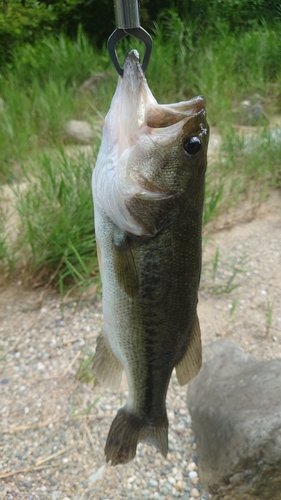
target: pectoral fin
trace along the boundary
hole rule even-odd
[[[202,361],[202,356],[201,335],[199,321],[197,315],[196,316],[195,323],[193,329],[190,341],[187,348],[186,352],[180,362],[175,366],[177,378],[180,385],[184,385],[190,381],[194,376],[196,376],[201,367]]]
[[[128,237],[124,233],[115,235],[113,240],[114,262],[114,266],[118,282],[129,296],[130,298],[134,297],[138,289],[138,278],[134,259],[133,254],[128,241]]]
[[[91,368],[94,374],[97,378],[100,383],[104,386],[113,389],[118,389],[120,385],[122,376],[123,367],[117,359],[103,334],[100,334],[97,339],[97,343],[96,352],[94,356],[92,361]]]

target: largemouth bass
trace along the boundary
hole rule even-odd
[[[137,52],[132,50],[125,58],[123,78],[119,77],[118,85],[105,121],[101,146],[93,175],[93,189],[96,239],[103,290],[103,330],[97,341],[96,353],[91,367],[101,384],[117,390],[124,369],[128,381],[129,395],[125,406],[119,410],[110,428],[105,448],[106,459],[113,465],[128,463],[135,455],[138,442],[143,441],[154,444],[165,457],[168,447],[168,422],[166,410],[166,395],[173,368],[181,385],[185,384],[199,372],[201,364],[201,344],[199,322],[196,314],[201,265],[201,232],[208,136],[204,98],[198,97],[188,101],[167,105],[159,105],[151,93],[142,70]]]

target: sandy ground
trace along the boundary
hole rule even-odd
[[[40,291],[27,291],[18,282],[0,290],[0,499],[35,500],[39,499],[84,500],[150,499],[169,500],[175,498],[185,500],[209,498],[197,477],[190,477],[190,470],[196,471],[197,455],[189,414],[186,405],[186,388],[181,388],[173,375],[167,399],[169,422],[169,452],[166,460],[152,448],[139,444],[137,455],[133,461],[125,466],[112,467],[105,464],[103,449],[111,421],[126,398],[126,387],[116,393],[98,386],[93,387],[78,381],[75,376],[79,365],[95,347],[95,340],[101,328],[102,318],[100,302],[92,298],[78,304],[73,298],[62,304],[61,298],[53,293],[42,295]],[[254,219],[242,211],[237,219],[241,222],[231,227],[222,217],[216,227],[230,227],[205,235],[203,269],[199,303],[199,312],[203,345],[227,335],[245,350],[260,360],[281,357],[281,191],[276,191],[260,209]]]

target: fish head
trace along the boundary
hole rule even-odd
[[[159,213],[163,214],[166,207],[169,212],[183,210],[185,205],[195,205],[199,198],[203,200],[204,178],[207,162],[207,150],[209,131],[206,119],[205,100],[202,96],[186,101],[165,105],[158,104],[150,90],[145,77],[136,51],[131,51],[126,57],[124,64],[124,76],[119,78],[117,88],[108,114],[105,121],[102,142],[93,177],[93,188],[94,200],[120,229],[135,235],[155,235],[163,222],[163,215],[159,219]],[[155,219],[149,225],[142,214],[149,207],[149,216]]]

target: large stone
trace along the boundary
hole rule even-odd
[[[268,117],[266,115],[262,104],[258,103],[251,104],[250,101],[243,101],[240,106],[238,110],[234,112],[233,117],[236,124],[247,126],[256,126],[265,125],[269,123]]]
[[[203,349],[203,363],[201,371],[189,384],[187,401],[192,420],[192,426],[197,446],[199,474],[200,480],[213,496],[212,500],[281,500],[281,360],[275,359],[263,362],[258,361],[242,351],[236,344],[226,338],[215,342]]]
[[[111,73],[109,72],[106,72],[102,73],[97,73],[93,75],[79,86],[79,91],[83,92],[85,91],[89,91],[93,92],[97,86],[97,85],[101,80],[108,79],[111,75]]]
[[[65,123],[63,131],[63,135],[76,142],[87,144],[92,144],[94,137],[94,132],[91,126],[88,122],[84,121],[75,120],[71,120]]]

